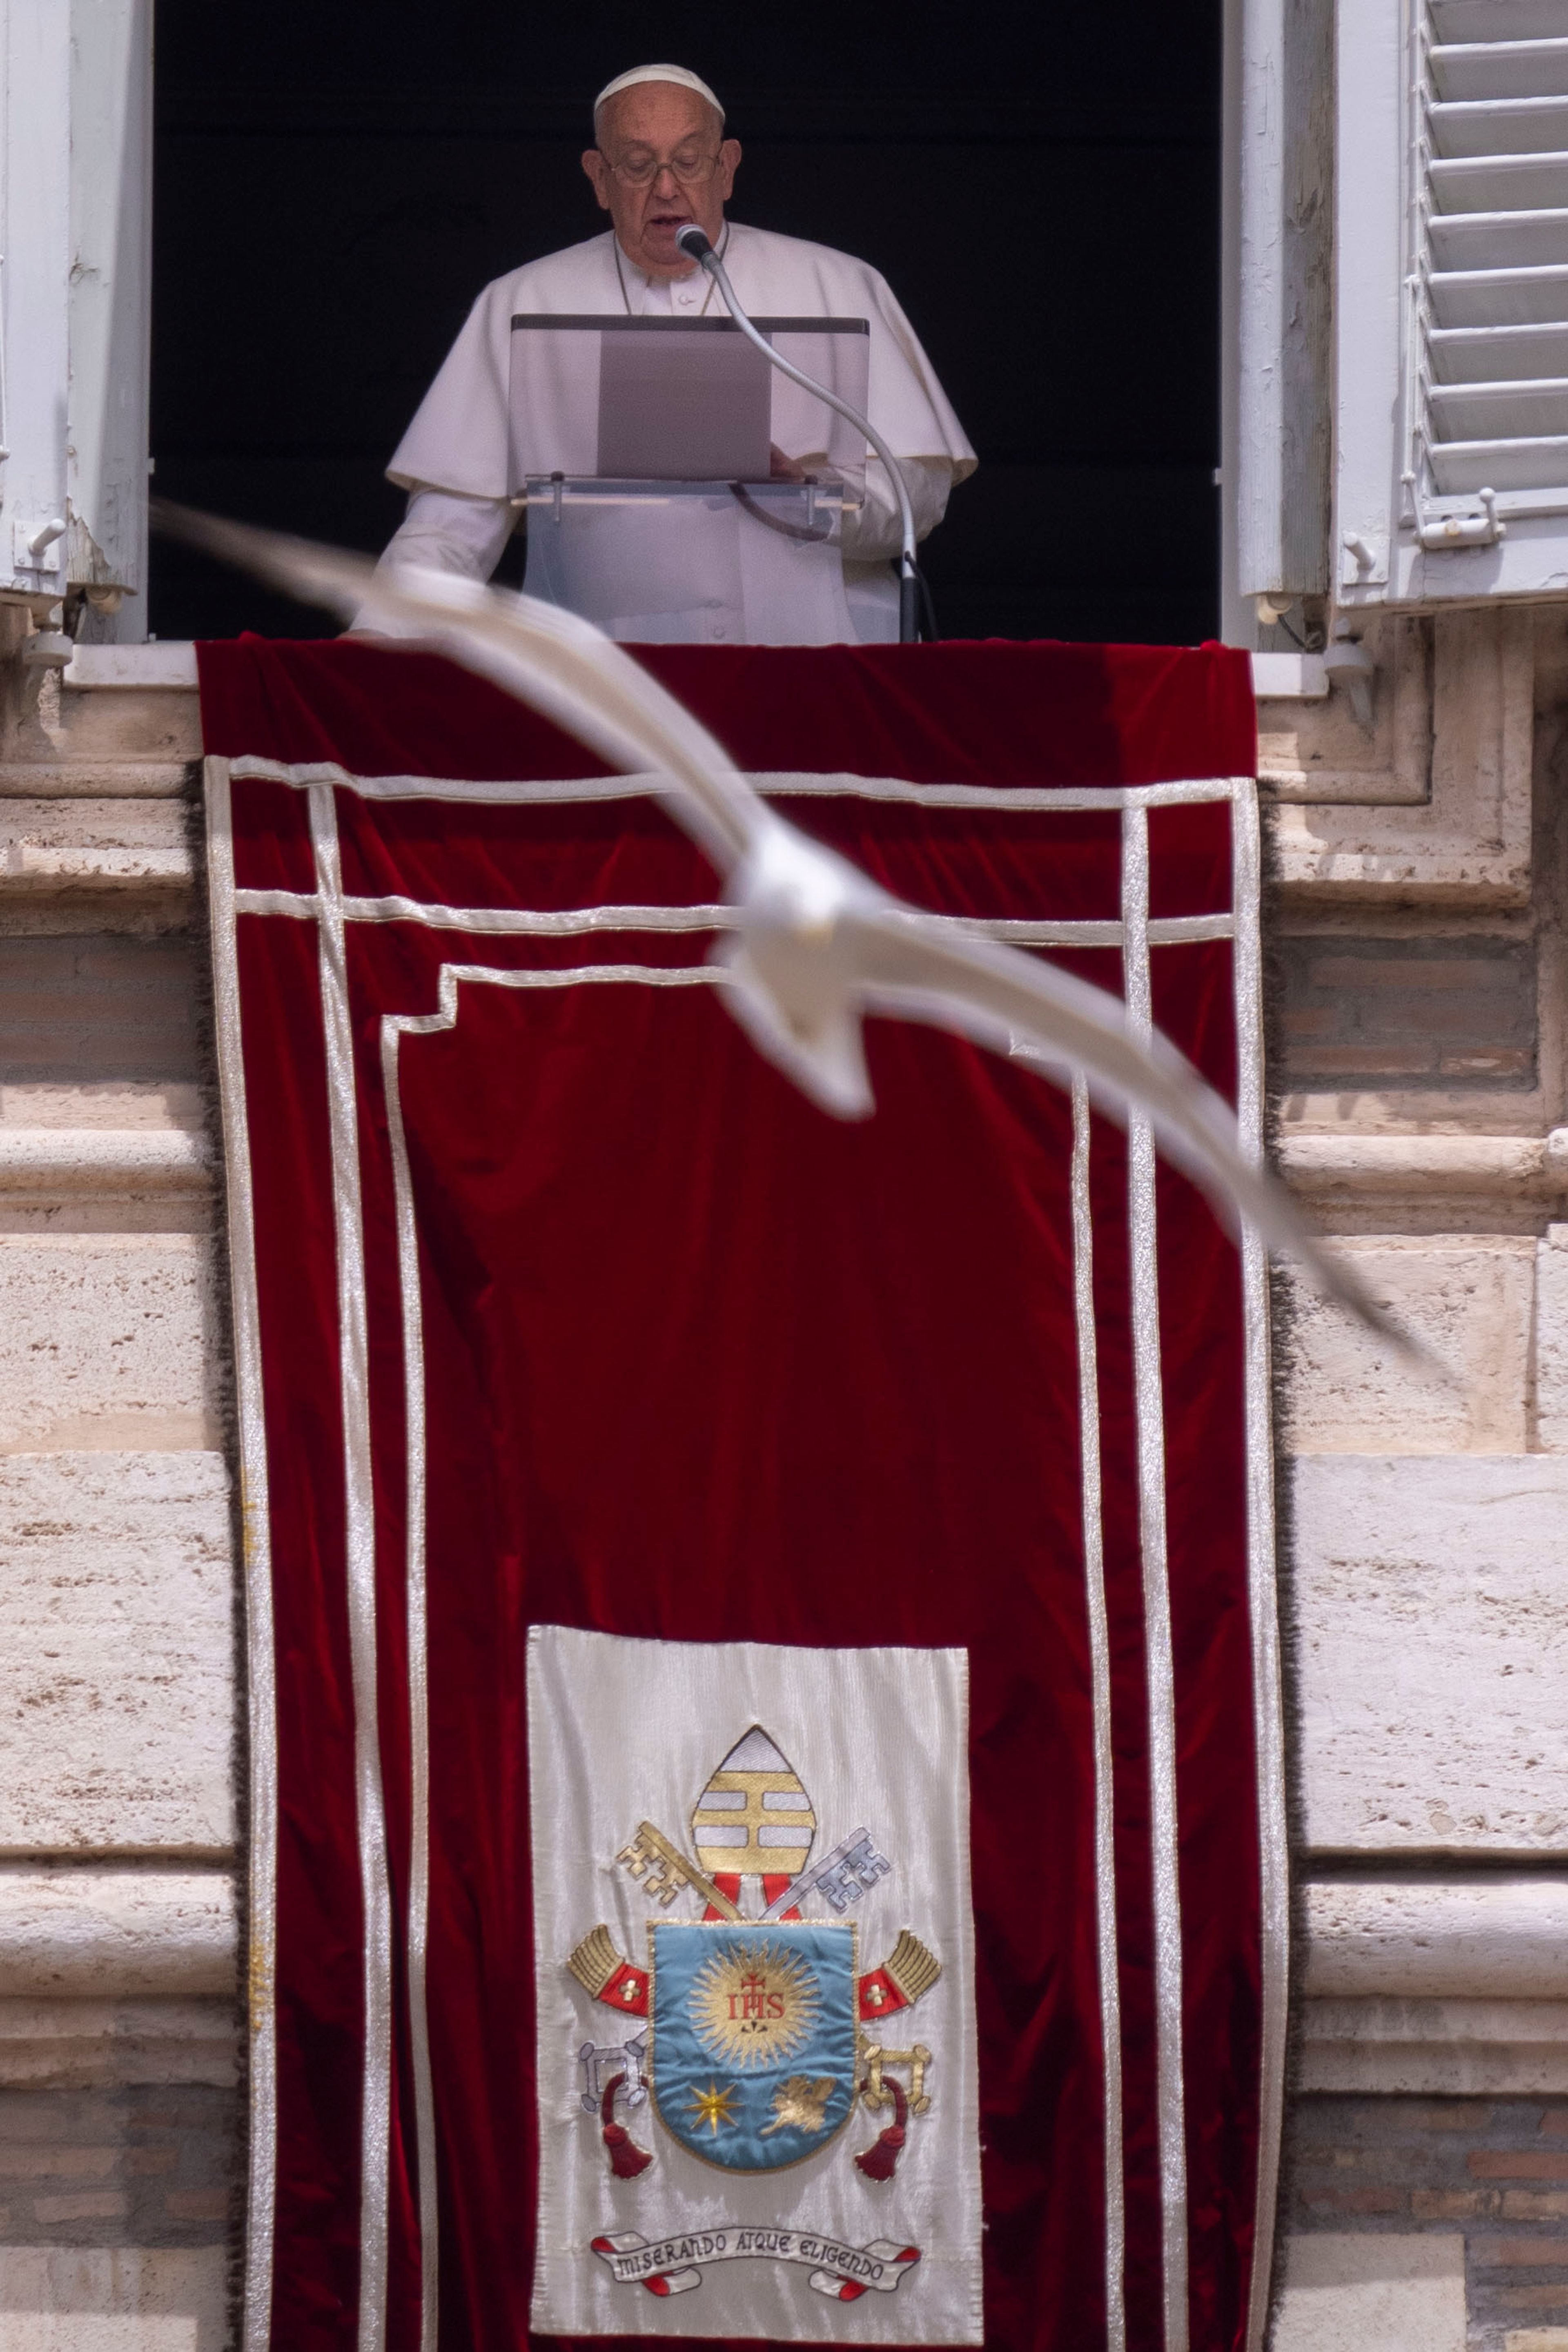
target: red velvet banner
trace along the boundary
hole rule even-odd
[[[966,1651],[986,2343],[1001,2347],[1226,2352],[1259,2342],[1279,2122],[1283,1921],[1261,1284],[1189,1184],[1037,1072],[921,1027],[870,1024],[874,1118],[840,1126],[797,1096],[729,1020],[705,959],[723,926],[715,876],[656,801],[493,689],[419,654],[250,639],[200,649],[249,1552],[255,2021],[247,2352],[510,2352],[529,2332],[539,2144],[557,2088],[538,2081],[524,1662],[531,1625],[663,1640]],[[1258,1080],[1253,703],[1246,656],[1224,651],[990,645],[929,648],[651,651],[642,657],[799,822],[915,904],[994,927],[1130,996],[1226,1091],[1255,1108]],[[604,2332],[703,2335],[695,2312],[605,2282]],[[800,2337],[853,2340],[870,2305],[800,2295]],[[889,2306],[921,2342],[918,2273]]]

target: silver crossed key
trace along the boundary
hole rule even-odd
[[[861,1827],[837,1844],[822,1860],[796,1877],[763,1914],[763,1921],[775,1921],[813,1894],[818,1894],[837,1915],[841,1915],[891,1869],[889,1861],[874,1847],[868,1831]]]

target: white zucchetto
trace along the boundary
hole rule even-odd
[[[642,66],[624,73],[611,81],[600,91],[594,103],[594,117],[596,123],[599,111],[610,99],[631,87],[648,82],[670,82],[692,90],[711,105],[722,121],[725,117],[725,110],[710,86],[694,73],[679,66],[666,63]]]

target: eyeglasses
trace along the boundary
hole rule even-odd
[[[679,184],[689,186],[705,184],[714,175],[721,159],[717,153],[706,155],[684,152],[668,159],[644,158],[637,161],[616,163],[605,157],[607,167],[625,186],[646,187],[667,168]]]

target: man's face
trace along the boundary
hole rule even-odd
[[[721,123],[711,107],[697,93],[671,82],[637,84],[607,102],[597,120],[597,146],[585,152],[582,160],[602,207],[609,212],[621,249],[633,263],[655,278],[685,278],[698,267],[677,250],[674,238],[682,226],[694,221],[717,243],[741,151],[737,142],[721,138]]]

